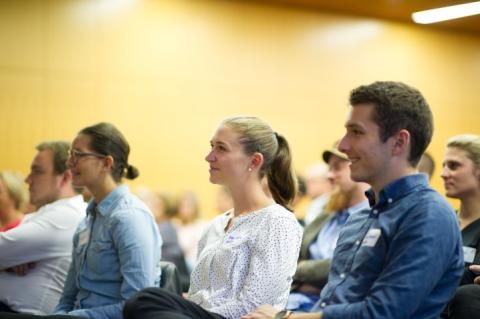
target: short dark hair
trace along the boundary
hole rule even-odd
[[[431,140],[433,132],[433,117],[429,106],[425,99],[419,90],[400,82],[387,81],[383,82],[378,81],[368,85],[361,86],[353,90],[350,95],[350,103],[353,107],[360,104],[372,104],[374,108],[372,119],[380,128],[380,138],[384,142],[399,131],[405,129],[410,133],[411,139],[411,148],[408,160],[413,167],[417,165],[424,151],[425,151]]]
[[[114,165],[111,173],[113,178],[116,182],[120,182],[123,176],[129,179],[135,179],[139,174],[138,169],[128,163],[128,158],[130,151],[130,146],[123,135],[113,124],[102,122],[82,129],[79,133],[90,137],[90,147],[96,152],[103,155],[112,156],[114,160]]]
[[[70,147],[69,143],[65,141],[46,141],[37,145],[36,148],[37,151],[43,151],[50,150],[53,154],[53,163],[54,173],[57,175],[63,174],[68,168],[66,163],[69,156],[68,152]]]

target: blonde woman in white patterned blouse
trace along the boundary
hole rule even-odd
[[[268,124],[256,117],[235,117],[224,120],[216,131],[211,141],[211,150],[206,159],[210,166],[210,182],[226,186],[233,197],[233,209],[215,218],[200,240],[197,262],[191,276],[191,285],[187,300],[159,288],[149,288],[139,293],[127,303],[124,309],[124,318],[129,319],[148,319],[152,318],[181,319],[191,318],[200,319],[236,319],[253,310],[260,305],[268,303],[283,308],[286,303],[299,252],[302,231],[289,207],[296,192],[296,181],[292,168],[290,149],[284,137],[274,132]],[[268,183],[269,194],[262,189],[262,182],[265,178]]]

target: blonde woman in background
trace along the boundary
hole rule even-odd
[[[24,184],[23,178],[19,173],[10,171],[0,172],[0,232],[7,231],[19,225],[23,217],[22,209],[27,200],[27,193]]]
[[[444,182],[446,197],[460,199],[460,209],[457,213],[461,230],[463,245],[465,269],[461,284],[449,306],[446,317],[459,319],[470,318],[476,318],[480,313],[480,286],[474,284],[475,277],[480,273],[480,224],[480,135],[469,134],[454,136],[447,141],[447,147],[444,158],[441,176]]]

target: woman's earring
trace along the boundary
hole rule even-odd
[[[250,168],[249,166],[248,171],[251,172],[252,170],[251,166]]]

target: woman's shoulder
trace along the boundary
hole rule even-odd
[[[273,204],[262,209],[264,215],[270,219],[286,220],[293,221],[297,222],[297,220],[294,213],[283,206],[278,204]]]
[[[223,230],[231,217],[232,212],[231,211],[227,211],[227,212],[221,214],[214,217],[210,220],[209,221],[205,221],[205,223],[203,228],[207,231],[209,231],[221,229]]]
[[[147,206],[139,199],[135,195],[128,193],[123,196],[119,201],[112,205],[111,210],[110,218],[120,221],[125,221],[129,222],[133,220],[145,219],[154,223],[153,214]]]
[[[296,218],[294,213],[290,211],[284,207],[278,204],[274,204],[263,209],[257,212],[256,216],[257,221],[252,220],[258,227],[267,228],[275,227],[276,228],[289,228],[287,229],[302,231],[302,228]]]

